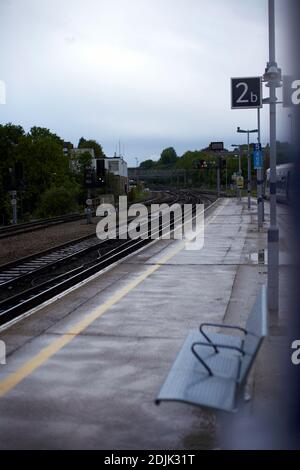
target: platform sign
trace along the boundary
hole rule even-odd
[[[243,189],[244,187],[244,178],[241,176],[237,176],[236,179],[237,188],[239,189]]]
[[[253,155],[254,169],[258,170],[263,168],[263,157],[262,150],[254,150]]]
[[[256,143],[252,144],[252,146],[255,152],[256,151],[262,151],[262,144],[260,143]]]
[[[231,109],[249,109],[262,108],[263,104],[262,99],[262,77],[250,77],[246,78],[231,78]]]
[[[262,169],[263,165],[263,156],[262,147],[261,143],[254,143],[253,145],[252,143],[253,151],[253,157],[254,169],[259,170],[257,169]]]

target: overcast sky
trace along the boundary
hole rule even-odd
[[[268,55],[267,0],[0,0],[0,78],[6,82],[6,105],[0,107],[0,123],[11,122],[21,124],[27,132],[33,125],[44,126],[76,145],[81,136],[98,140],[108,156],[112,156],[120,138],[128,162],[133,165],[136,156],[141,161],[147,158],[157,158],[164,147],[174,146],[178,154],[207,146],[213,140],[224,140],[227,145],[243,141],[235,132],[237,125],[246,128],[256,127],[256,111],[231,111],[230,106],[230,77],[254,76],[263,74]],[[285,60],[282,28],[278,24],[278,62]],[[268,141],[268,106],[263,109],[263,142]],[[279,129],[279,138],[288,137],[283,129]],[[280,9],[285,0],[277,0],[277,5]]]

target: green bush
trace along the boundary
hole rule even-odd
[[[42,194],[39,205],[37,213],[38,217],[46,218],[58,216],[74,212],[78,210],[78,205],[76,196],[76,192],[64,187],[51,187]]]

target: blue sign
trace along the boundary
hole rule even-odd
[[[262,144],[260,143],[254,143],[253,145],[254,151],[262,151]]]
[[[262,169],[263,167],[263,155],[261,150],[254,150],[253,157],[254,165],[254,169]]]

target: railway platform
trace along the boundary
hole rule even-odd
[[[213,412],[177,403],[167,403],[157,407],[154,402],[158,392],[189,330],[198,327],[201,322],[233,323],[243,325],[260,286],[266,282],[267,268],[267,237],[268,207],[266,207],[266,227],[258,234],[256,206],[249,213],[245,200],[239,205],[235,199],[220,199],[207,210],[205,218],[205,241],[203,249],[196,251],[185,251],[180,241],[159,240],[110,269],[62,295],[0,332],[0,339],[6,343],[7,363],[0,366],[0,449],[213,449],[228,445],[220,434],[218,420]],[[273,375],[279,373],[275,365],[270,368],[265,359],[282,345],[282,336],[273,330],[257,360],[249,386],[252,400],[246,411],[251,416],[265,403],[269,406],[269,390]],[[291,261],[288,242],[288,209],[284,206],[279,206],[279,219],[281,231],[280,249],[281,299],[279,324],[284,324],[287,309],[286,288]],[[228,429],[237,430],[236,421],[227,421]]]

